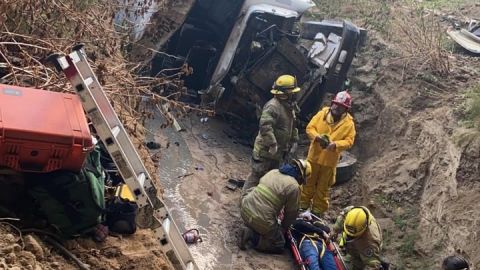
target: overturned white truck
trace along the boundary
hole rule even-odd
[[[184,22],[165,44],[161,54],[157,54],[152,62],[152,71],[154,75],[163,70],[178,67],[186,63],[193,68],[193,73],[184,79],[190,94],[206,105],[214,106],[216,112],[241,118],[243,123],[257,124],[257,116],[264,103],[271,98],[270,90],[273,82],[279,75],[290,74],[295,75],[302,89],[297,101],[301,110],[301,117],[307,118],[318,109],[324,95],[327,91],[335,93],[343,89],[348,70],[364,32],[348,21],[302,21],[302,15],[315,6],[310,0],[196,0],[189,12]]]

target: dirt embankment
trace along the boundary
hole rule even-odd
[[[421,67],[412,62],[409,66],[398,47],[407,44],[397,44],[381,38],[381,34],[370,32],[370,41],[365,50],[360,56],[354,67],[354,94],[355,105],[353,109],[357,123],[358,134],[355,151],[360,161],[358,174],[352,182],[333,191],[334,209],[350,203],[360,203],[370,206],[380,221],[384,235],[384,245],[387,257],[400,269],[438,269],[444,256],[457,252],[467,256],[473,265],[480,267],[479,247],[480,197],[480,140],[478,132],[465,130],[461,124],[464,93],[478,82],[480,62],[459,49],[446,54],[450,68],[450,74],[440,75],[428,69],[428,63]],[[473,4],[466,7],[473,14],[480,12],[480,6]],[[440,24],[440,31],[446,31],[446,24]],[[437,15],[433,19],[442,21],[442,15]]]

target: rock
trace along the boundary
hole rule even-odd
[[[19,244],[15,244],[11,247],[13,247],[13,251],[15,252],[19,252],[23,249],[22,248]]]
[[[370,89],[374,83],[376,79],[376,75],[371,73],[369,74],[359,75],[352,78],[352,83],[354,87],[361,91],[365,91]]]
[[[4,241],[9,243],[13,243],[16,242],[16,238],[13,234],[7,233],[9,234],[5,234],[4,237]]]
[[[36,238],[31,235],[28,235],[24,237],[25,246],[25,250],[32,252],[38,260],[43,260],[45,256],[44,253],[44,252],[41,246],[38,242]]]
[[[29,265],[30,265],[32,270],[33,270],[33,266],[36,265],[36,258],[34,254],[28,251],[21,251],[19,255],[18,256],[19,260],[22,265],[22,266],[26,267]]]
[[[108,258],[112,258],[120,256],[122,254],[120,249],[117,247],[107,247],[101,251],[102,254]]]
[[[13,266],[13,267],[8,268],[11,270],[21,270],[23,269],[17,266]]]
[[[2,270],[7,269],[9,268],[7,262],[6,264],[5,258],[1,257],[0,258],[0,269]]]
[[[60,267],[60,263],[56,262],[52,262],[50,265],[51,267],[55,269],[59,269]]]
[[[374,68],[372,63],[370,62],[367,63],[367,64],[356,69],[357,73],[361,74],[370,73]]]
[[[9,253],[5,258],[6,263],[9,264],[14,264],[16,261],[16,257],[15,253],[11,252],[13,253]]]
[[[8,246],[0,248],[0,254],[8,254],[12,252],[13,252],[13,246]]]
[[[146,144],[147,148],[152,149],[160,149],[161,147],[161,145],[159,143],[151,141],[152,142],[147,142]]]

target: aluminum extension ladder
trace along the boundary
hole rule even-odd
[[[189,270],[199,270],[184,240],[164,203],[157,195],[157,191],[151,182],[151,178],[133,144],[114,110],[89,64],[82,45],[77,45],[69,55],[64,56],[57,54],[49,56],[49,60],[53,62],[58,70],[64,73],[81,99],[85,111],[88,115],[100,138],[103,142],[116,165],[122,177],[135,197],[139,208],[137,223],[139,227],[152,229],[161,245],[162,250],[176,269]]]

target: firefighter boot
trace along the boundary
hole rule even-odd
[[[241,229],[239,243],[239,248],[242,250],[246,250],[248,242],[251,242],[253,239],[253,231],[249,228],[245,226]]]

